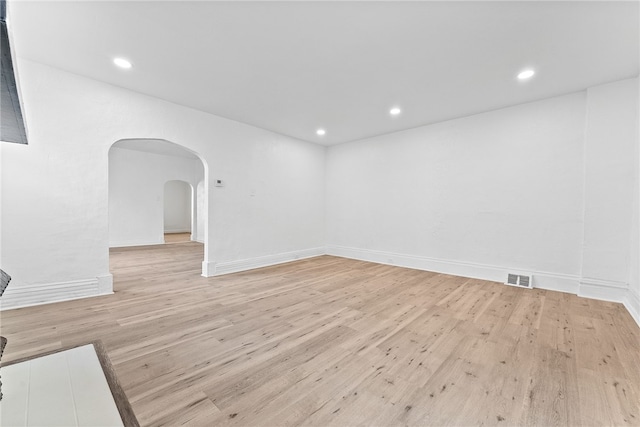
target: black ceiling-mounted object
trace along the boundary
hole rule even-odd
[[[27,144],[27,139],[24,121],[22,113],[14,71],[6,19],[6,0],[0,0],[0,27],[1,79],[0,104],[1,102],[0,119],[0,141]]]

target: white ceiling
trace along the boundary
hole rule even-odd
[[[58,2],[14,1],[9,4],[9,16],[17,55],[153,96],[294,137],[327,145],[350,141],[576,91],[606,82],[639,75],[639,2],[586,1],[560,2],[280,2],[92,1]],[[537,70],[536,76],[525,84],[516,80],[516,74],[528,66]],[[127,57],[134,65],[127,72],[112,65],[115,56]],[[403,113],[393,119],[388,113],[391,106],[401,106]],[[328,131],[322,138],[314,133],[320,126]]]

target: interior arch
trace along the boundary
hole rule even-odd
[[[190,240],[204,244],[204,256],[203,260],[207,260],[208,244],[207,220],[208,214],[208,172],[205,160],[197,153],[186,147],[163,139],[145,138],[131,138],[116,141],[109,149],[109,196],[109,249],[133,246],[159,245],[165,243],[165,188],[168,182],[184,182],[189,186],[190,212],[189,224]]]

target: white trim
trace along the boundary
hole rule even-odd
[[[191,233],[191,228],[189,227],[182,227],[184,228],[170,229],[166,229],[164,230],[164,234],[168,234],[187,233]]]
[[[427,257],[364,249],[360,249],[331,245],[327,249],[327,254],[342,257],[378,263],[435,272],[439,273],[504,283],[509,272],[524,270],[521,268],[512,268],[476,263],[463,262]],[[527,270],[533,277],[533,287],[563,292],[577,293],[579,286],[579,276]]]
[[[234,261],[218,262],[203,262],[203,277],[209,277],[216,276],[238,272],[285,263],[302,259],[325,255],[325,247],[320,247],[282,253]]]
[[[602,279],[586,278],[580,278],[580,284],[577,296],[615,302],[623,302],[627,296],[628,288],[628,283],[600,280]]]
[[[160,245],[165,244],[164,239],[164,235],[162,240],[158,240],[145,242],[137,241],[122,241],[110,242],[109,247],[111,248],[128,247],[143,246],[147,246]]]
[[[534,288],[538,288],[548,290],[574,294],[578,294],[579,284],[579,276],[575,275],[569,275],[556,273],[536,272],[532,272],[533,277]]]
[[[99,276],[97,277],[98,283],[98,291],[99,295],[112,294],[113,292],[113,274],[106,274],[108,275]]]
[[[323,255],[329,255],[409,268],[503,283],[507,273],[520,270],[500,266],[456,261],[388,252],[331,245],[326,247],[320,247],[220,263],[202,261],[202,276],[211,277],[280,264]],[[6,290],[0,303],[0,310],[5,310],[104,295],[113,294],[113,276],[109,274],[90,279],[44,284],[30,284],[18,285],[13,282]],[[640,327],[640,297],[628,287],[626,283],[601,280],[570,275],[535,271],[531,271],[533,278],[533,287],[574,294],[584,297],[622,303]]]
[[[628,311],[633,319],[634,319],[640,328],[640,296],[630,289],[628,289],[627,293],[623,302],[625,307]]]
[[[71,300],[95,296],[112,294],[112,279],[111,275],[107,275],[96,278],[63,282],[39,284],[22,284],[11,282],[7,288],[0,301],[0,310],[6,310],[44,304]]]
[[[474,278],[503,283],[508,272],[518,271],[518,269],[474,263],[469,263],[388,252],[329,245],[326,252],[329,255],[409,268],[430,271],[464,277]],[[534,287],[549,290],[575,294],[582,297],[614,302],[622,303],[636,322],[640,327],[640,296],[630,289],[627,283],[588,278],[581,278],[576,275],[560,274],[536,271],[532,271]]]
[[[206,277],[210,277],[214,276],[215,268],[215,262],[202,261],[202,271],[201,276]]]

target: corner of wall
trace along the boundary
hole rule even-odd
[[[640,296],[633,291],[630,288],[627,292],[623,301],[623,304],[631,316],[635,321],[640,328]]]
[[[201,276],[206,277],[213,277],[215,272],[215,267],[216,263],[214,262],[203,261],[202,264],[202,271]]]
[[[106,274],[108,275],[99,276],[97,277],[98,283],[98,294],[100,295],[113,294],[113,274]]]

